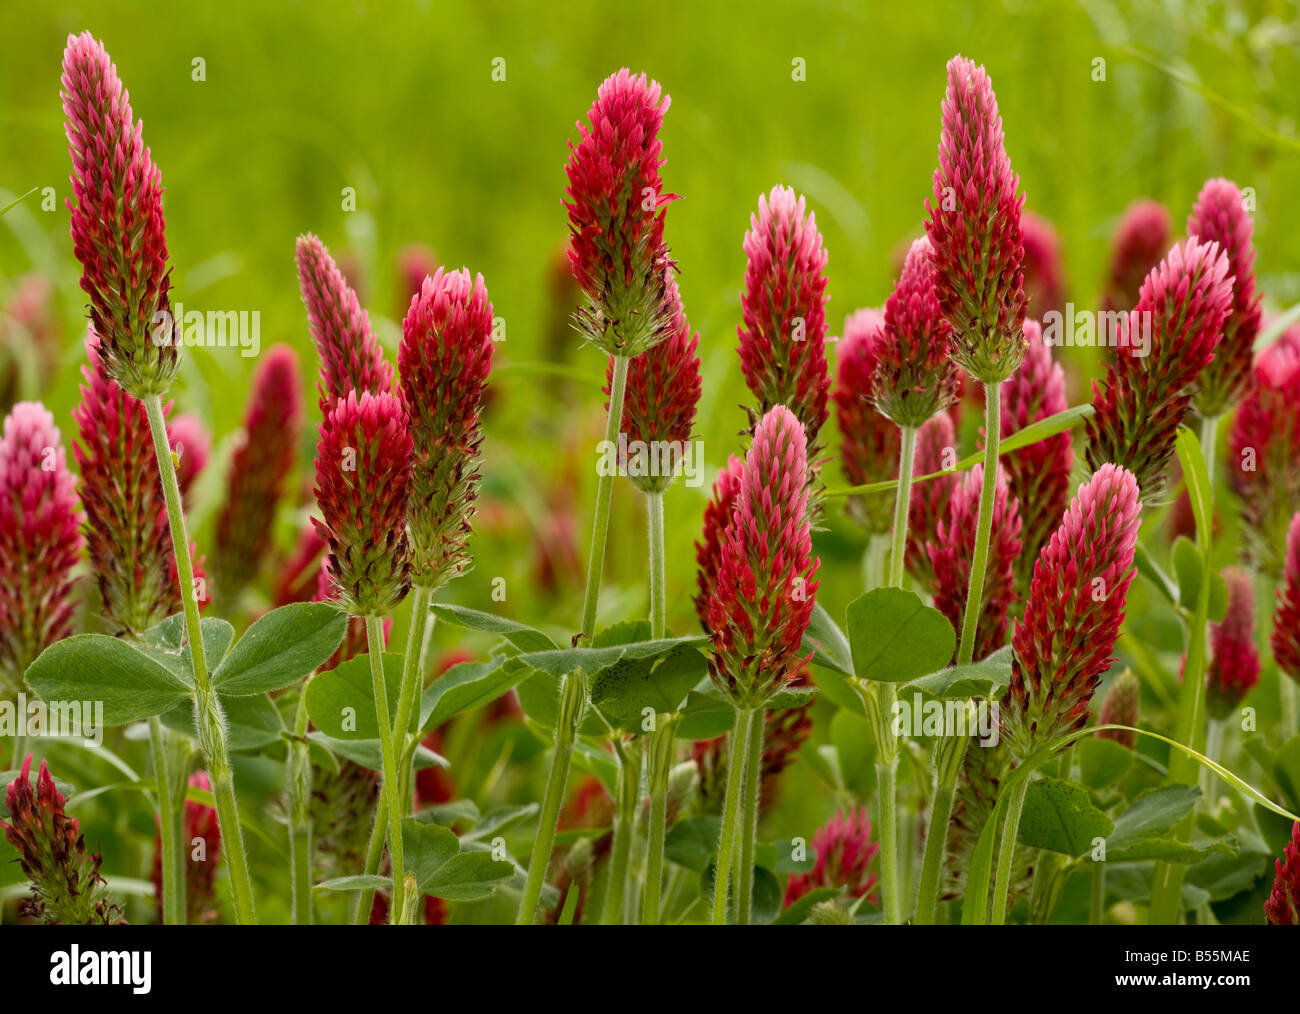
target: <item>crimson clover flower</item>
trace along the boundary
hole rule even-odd
[[[200,418],[192,412],[172,417],[167,424],[168,441],[176,461],[176,470],[178,485],[185,507],[190,508],[195,483],[207,464],[211,454],[211,437]]]
[[[1131,669],[1125,669],[1112,683],[1103,701],[1100,716],[1100,725],[1123,725],[1137,729],[1140,697],[1140,682]],[[1096,733],[1097,737],[1110,739],[1131,750],[1135,748],[1137,734],[1131,731],[1102,729]]]
[[[1287,537],[1283,580],[1277,592],[1275,613],[1270,646],[1280,671],[1293,680],[1300,683],[1300,511],[1292,517]]]
[[[1112,250],[1100,306],[1104,312],[1128,311],[1137,304],[1142,284],[1165,256],[1172,244],[1172,221],[1169,211],[1156,200],[1142,199],[1132,203],[1122,216],[1112,240]]]
[[[897,426],[879,412],[874,403],[875,378],[880,344],[884,342],[884,315],[873,309],[860,309],[846,319],[843,336],[836,345],[838,364],[831,396],[841,437],[840,464],[850,485],[863,485],[896,478],[899,462],[900,436]],[[888,493],[854,495],[848,499],[847,513],[871,534],[887,534],[892,526],[893,496]]]
[[[1253,585],[1250,574],[1237,566],[1222,572],[1228,586],[1228,605],[1224,619],[1210,626],[1211,657],[1207,670],[1207,708],[1211,716],[1217,719],[1226,719],[1238,708],[1246,695],[1258,682],[1261,668],[1259,654],[1255,644],[1255,602]]]
[[[1300,822],[1295,822],[1292,829],[1292,838],[1286,847],[1283,858],[1275,861],[1276,878],[1270,895],[1264,904],[1265,915],[1270,925],[1300,925]]]
[[[813,835],[810,843],[816,857],[813,869],[805,874],[791,874],[788,880],[783,905],[788,906],[813,890],[824,887],[843,888],[854,899],[866,896],[869,901],[875,901],[873,891],[878,878],[872,867],[880,846],[872,840],[872,826],[865,806],[851,808],[847,814],[841,810]]]
[[[939,525],[948,515],[950,500],[959,481],[958,475],[950,474],[912,485],[909,503],[909,520],[905,564],[909,572],[922,588],[930,588],[935,578],[927,546],[937,536]],[[917,432],[913,474],[920,476],[945,471],[955,463],[956,433],[952,416],[945,411],[931,418]]]
[[[1040,321],[1047,312],[1063,310],[1065,299],[1064,274],[1061,261],[1061,241],[1051,223],[1044,218],[1029,211],[1024,211],[1021,219],[1023,250],[1023,284],[1027,306],[1027,317]]]

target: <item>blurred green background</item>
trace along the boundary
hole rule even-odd
[[[735,352],[744,259],[740,243],[760,194],[783,182],[805,194],[830,249],[831,332],[853,308],[880,305],[891,288],[896,247],[919,230],[936,156],[945,62],[958,51],[987,65],[997,91],[1011,157],[1031,209],[1052,221],[1062,238],[1070,299],[1093,306],[1116,220],[1133,198],[1151,196],[1167,204],[1179,231],[1204,179],[1223,174],[1256,192],[1257,271],[1271,311],[1300,301],[1300,234],[1288,203],[1300,189],[1300,29],[1295,2],[1276,0],[1186,4],[1148,0],[1077,2],[719,4],[674,0],[653,5],[464,3],[226,3],[184,6],[117,2],[8,4],[0,86],[0,205],[33,188],[54,187],[57,207],[45,212],[38,191],[0,220],[0,303],[22,275],[38,271],[53,284],[62,358],[52,386],[41,393],[70,441],[84,317],[68,232],[69,163],[58,96],[61,52],[68,33],[88,29],[104,42],[118,67],[163,178],[175,293],[190,309],[260,310],[262,347],[286,341],[301,353],[309,420],[300,449],[301,488],[308,486],[315,424],[314,356],[295,279],[293,239],[313,230],[350,269],[391,353],[405,305],[397,255],[409,243],[431,246],[441,263],[482,273],[507,332],[486,427],[484,501],[473,573],[442,595],[571,632],[580,612],[581,579],[572,567],[544,581],[536,543],[558,524],[585,560],[604,361],[563,326],[571,295],[557,280],[556,259],[564,242],[565,146],[605,76],[625,65],[653,76],[673,98],[663,131],[665,188],[680,194],[667,225],[687,312],[699,334],[705,386],[697,427],[711,471],[699,490],[676,485],[667,496],[669,627],[694,629],[692,547],[713,469],[739,448],[746,393]],[[254,361],[233,350],[193,349],[173,393],[178,410],[199,412],[223,448],[239,427]],[[643,615],[643,522],[637,493],[618,485],[602,618]],[[862,538],[838,517],[820,537],[825,598],[837,612],[857,589]],[[790,788],[778,821],[809,833],[834,801]],[[210,467],[192,520],[204,551],[223,484],[221,452]],[[1068,349],[1074,400],[1101,362],[1094,350]],[[588,381],[547,378],[520,365],[549,359],[571,363]],[[277,520],[280,549],[291,548],[306,500]],[[489,602],[490,580],[506,578],[506,603]],[[356,211],[343,210],[343,189],[355,188]],[[443,648],[457,644],[457,631],[438,631]],[[806,80],[793,80],[794,60],[804,60]],[[505,81],[492,79],[496,59],[504,59]]]

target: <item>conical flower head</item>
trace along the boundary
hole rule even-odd
[[[710,498],[705,508],[701,539],[695,543],[697,570],[697,594],[693,601],[703,629],[707,632],[711,631],[710,616],[713,600],[717,590],[718,578],[727,526],[730,522],[741,485],[745,462],[732,454],[715,481]]]
[[[406,416],[396,395],[350,392],[331,409],[321,424],[316,459],[316,496],[324,520],[315,524],[329,545],[328,572],[339,599],[353,616],[387,616],[405,596],[410,586],[411,558],[406,528],[412,452]]]
[[[934,540],[929,543],[928,552],[934,575],[934,604],[957,630],[962,626],[968,596],[983,475],[983,464],[978,464],[961,476],[951,495],[946,519],[939,522]],[[999,466],[995,490],[991,532],[973,658],[978,661],[1006,644],[1009,612],[1016,600],[1014,564],[1021,551],[1021,525],[1017,500],[1010,492],[1006,472]]]
[[[758,706],[796,675],[804,659],[800,654],[802,640],[811,619],[817,585],[812,581],[819,564],[812,561],[808,499],[806,441],[803,427],[788,408],[776,406],[758,424],[721,543],[716,589],[711,600],[708,625],[714,639],[709,673],[718,687],[741,709]]]
[[[1228,477],[1241,502],[1245,546],[1249,560],[1269,577],[1279,577],[1282,567],[1280,552],[1291,515],[1300,499],[1300,415],[1295,408],[1300,404],[1300,328],[1293,328],[1258,355],[1253,383],[1234,418],[1229,439],[1231,458],[1228,464]]]
[[[297,238],[296,259],[301,294],[307,309],[310,332],[321,359],[318,382],[319,404],[323,415],[350,391],[377,394],[390,392],[392,388],[392,367],[384,360],[382,346],[372,332],[367,314],[361,307],[356,294],[321,241],[312,234]]]
[[[817,856],[813,870],[806,874],[792,874],[787,883],[784,905],[788,906],[814,889],[826,887],[845,889],[851,899],[867,896],[870,901],[878,877],[871,868],[880,846],[872,840],[872,826],[865,806],[851,808],[847,815],[841,810],[811,837],[811,845]]]
[[[1001,704],[1004,734],[1017,758],[1024,759],[1036,748],[1087,723],[1089,703],[1103,673],[1113,661],[1112,653],[1125,610],[1142,508],[1134,475],[1121,467],[1106,464],[1080,488],[1036,564],[1024,619],[1018,622],[1013,635],[1014,661],[1010,686]]]
[[[214,564],[217,587],[222,597],[231,602],[259,573],[272,545],[272,534],[276,513],[287,488],[294,464],[303,420],[301,382],[297,354],[287,345],[277,345],[268,351],[255,373],[241,440],[233,455],[228,477],[226,499],[218,518]]]
[[[1100,716],[1100,725],[1122,725],[1137,728],[1139,714],[1140,692],[1140,681],[1131,669],[1126,669],[1113,682],[1103,701]],[[1104,729],[1096,733],[1096,737],[1110,739],[1131,750],[1135,748],[1137,734],[1132,731]]]
[[[620,435],[626,439],[630,454],[619,448],[619,466],[635,485],[644,492],[660,492],[670,485],[679,463],[687,452],[701,391],[700,360],[698,354],[698,334],[693,334],[685,316],[675,278],[670,270],[666,284],[665,316],[670,321],[666,339],[629,362]],[[614,363],[612,357],[608,366],[604,391],[607,399],[611,393]]]
[[[1227,583],[1228,595],[1227,611],[1223,620],[1210,626],[1211,655],[1206,675],[1207,687],[1207,709],[1213,718],[1226,719],[1239,708],[1247,693],[1258,683],[1261,666],[1255,642],[1255,603],[1253,586],[1249,573],[1237,566],[1225,570],[1222,575]]]
[[[217,812],[212,806],[186,799],[184,806],[183,837],[185,858],[186,916],[188,925],[200,925],[214,922],[218,914],[215,907],[215,887],[221,840]],[[156,896],[158,921],[163,922],[162,895],[162,845],[161,834],[155,837],[152,875]],[[189,777],[188,786],[211,793],[211,783],[206,771],[197,771]]]
[[[1275,861],[1275,881],[1269,897],[1263,905],[1268,923],[1274,925],[1300,925],[1300,821],[1293,825],[1291,840],[1286,847],[1283,858]]]
[[[874,399],[877,409],[900,426],[918,428],[937,413],[946,410],[956,399],[958,384],[957,367],[950,357],[951,329],[941,312],[936,289],[935,257],[929,239],[922,237],[912,243],[899,280],[884,307],[884,340],[880,343],[874,385]]]
[[[1001,462],[1006,469],[1011,491],[1019,502],[1023,524],[1023,550],[1016,564],[1018,594],[1027,596],[1034,564],[1041,550],[1058,524],[1069,500],[1074,456],[1071,434],[1067,431],[1044,439],[1004,457]],[[1027,351],[1021,367],[1000,389],[1002,429],[1005,438],[1068,408],[1063,367],[1055,363],[1037,321],[1025,320]]]
[[[944,475],[937,478],[914,484],[910,493],[908,534],[905,567],[921,587],[930,588],[935,578],[927,545],[937,538],[939,526],[947,517],[953,492],[961,480],[958,475]],[[917,431],[913,474],[921,476],[948,470],[956,462],[956,434],[951,414],[944,412],[933,417]]]
[[[759,402],[759,414],[765,414],[777,405],[786,405],[804,427],[810,447],[809,459],[815,461],[818,435],[828,416],[827,399],[830,382],[825,355],[826,319],[825,315],[827,254],[812,211],[805,213],[805,200],[789,187],[775,186],[769,195],[759,197],[759,208],[743,241],[747,262],[742,302],[743,324],[738,328],[741,365],[746,384]]]
[[[31,754],[25,757],[18,777],[8,785],[5,797],[10,822],[0,821],[6,840],[18,852],[21,868],[31,882],[32,894],[25,904],[25,914],[52,925],[112,925],[125,923],[121,909],[110,902],[104,878],[100,874],[101,856],[87,852],[78,821],[66,815],[66,799],[58,790],[43,760],[34,791],[30,778]]]
[[[207,464],[211,453],[211,437],[198,415],[188,413],[172,417],[167,424],[168,441],[175,459],[178,485],[185,507],[190,508],[195,483]]]
[[[1300,511],[1292,517],[1286,541],[1286,550],[1283,580],[1276,597],[1276,607],[1271,638],[1271,650],[1280,671],[1296,682],[1300,682]]]
[[[671,101],[658,84],[624,68],[604,81],[588,114],[590,127],[578,123],[579,144],[569,144],[567,207],[571,238],[568,261],[589,302],[577,318],[589,341],[612,355],[636,356],[665,338],[667,322],[664,315],[666,269],[670,263],[663,235],[666,207],[677,195],[664,193],[659,171],[664,163],[659,132]]]
[[[840,464],[850,485],[862,485],[896,478],[898,469],[900,441],[899,428],[878,411],[874,404],[875,379],[880,347],[884,340],[884,316],[874,309],[860,309],[846,319],[843,336],[836,345],[838,364],[832,396],[841,440]],[[887,492],[849,497],[847,513],[871,534],[887,534],[892,526],[893,496]]]
[[[1159,202],[1149,199],[1137,200],[1127,208],[1114,234],[1105,290],[1101,298],[1102,309],[1107,312],[1131,310],[1138,302],[1140,289],[1150,272],[1157,267],[1172,245],[1172,219],[1168,210]]]
[[[408,416],[413,447],[409,515],[414,584],[435,589],[467,570],[471,559],[467,548],[479,483],[479,452],[482,436],[480,419],[493,352],[493,310],[481,275],[472,277],[467,270],[447,272],[440,269],[427,278],[405,317],[399,357],[402,402]]]
[[[1024,199],[1016,194],[1019,183],[1005,149],[1002,123],[991,82],[983,67],[959,55],[947,63],[948,84],[942,107],[942,129],[939,147],[939,165],[933,176],[933,206],[927,199],[927,232],[935,253],[938,298],[943,314],[953,328],[953,359],[982,383],[1007,380],[1019,365],[1024,352],[1023,322],[1027,309],[1022,277],[1023,245],[1021,218]]]
[[[49,645],[73,633],[75,572],[83,544],[79,528],[81,514],[60,436],[50,413],[39,403],[19,402],[5,419],[0,437],[0,699],[20,688],[25,668]]]
[[[103,614],[114,632],[142,633],[181,608],[180,594],[165,504],[144,403],[126,393],[104,371],[93,336],[86,346],[90,364],[82,368],[81,402],[72,412],[80,437],[73,450],[81,480],[79,490],[86,521],[84,529],[91,563],[101,595]]]
[[[1027,210],[1022,214],[1023,270],[1023,283],[1027,306],[1027,316],[1040,321],[1048,311],[1062,311],[1065,300],[1065,290],[1060,238],[1049,221]]]
[[[1174,455],[1177,430],[1190,406],[1193,387],[1215,353],[1233,299],[1227,259],[1215,243],[1204,244],[1193,237],[1174,247],[1143,284],[1137,306],[1124,319],[1104,383],[1094,382],[1093,415],[1087,422],[1087,461],[1094,470],[1106,463],[1120,464],[1132,471],[1148,500],[1162,491],[1168,465]]]
[[[1235,184],[1223,178],[1209,180],[1202,189],[1187,223],[1188,234],[1206,242],[1217,242],[1227,257],[1233,292],[1231,310],[1223,328],[1223,337],[1211,361],[1198,380],[1194,406],[1203,417],[1217,417],[1229,409],[1240,397],[1249,383],[1255,342],[1261,323],[1260,294],[1256,291],[1254,268],[1255,253],[1252,241],[1253,223],[1246,209],[1246,198]]]
[[[164,230],[161,175],[142,139],[142,122],[136,121],[127,94],[103,45],[86,32],[68,39],[63,58],[61,94],[72,165],[73,198],[68,201],[74,252],[83,269],[81,286],[90,300],[89,315],[94,331],[101,336],[104,366],[109,376],[136,398],[166,393],[179,364],[179,345],[174,340],[169,296],[170,276]]]

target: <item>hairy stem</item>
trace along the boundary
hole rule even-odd
[[[751,919],[760,782],[762,750],[765,727],[765,710],[760,707],[752,712],[748,735],[738,855],[737,886],[737,925],[748,925]]]
[[[981,612],[996,487],[1000,441],[1000,382],[985,383],[985,455],[975,542],[957,661],[959,665],[972,663],[978,624]]]
[[[647,743],[647,760],[649,780],[649,817],[646,877],[644,886],[642,920],[646,925],[657,925],[659,921],[663,874],[664,847],[666,835],[668,785],[671,771],[677,719],[657,715],[657,726]]]
[[[240,824],[227,743],[226,722],[208,672],[201,631],[199,610],[182,504],[173,458],[167,434],[160,395],[151,395],[144,400],[166,505],[194,679],[195,719],[200,748],[211,780],[227,867],[231,880],[237,920],[242,924],[254,923],[256,918],[246,853]]]
[[[728,776],[723,809],[720,838],[716,858],[712,919],[713,925],[725,925],[727,921],[727,905],[742,801],[744,769],[747,763],[750,725],[750,711],[738,709],[730,740],[727,763]]]
[[[1021,779],[1012,790],[1008,803],[1001,837],[993,899],[992,925],[1004,925],[1008,897],[1011,885],[1012,862],[1017,843],[1018,831],[1028,787],[1028,779]]]
[[[931,807],[917,898],[915,921],[918,925],[930,925],[936,921],[941,874],[957,778],[963,763],[970,736],[948,736],[941,740],[936,753],[936,787]]]
[[[664,539],[663,491],[654,491],[646,494],[648,512],[650,617],[651,639],[659,639],[665,637],[666,621],[666,573]]]
[[[604,564],[614,473],[599,475],[593,526],[591,550],[589,558],[581,628],[579,633],[580,643],[586,643],[594,633],[601,580]],[[630,360],[625,356],[615,356],[605,436],[605,447],[617,444],[622,414],[628,369]]]
[[[601,921],[605,925],[615,925],[624,923],[631,853],[637,811],[640,798],[640,756],[635,744],[629,745],[616,740],[614,745],[618,761],[619,773],[608,884]]]
[[[295,712],[294,738],[290,745],[287,772],[290,811],[289,830],[291,848],[292,920],[295,925],[311,925],[313,921],[313,907],[311,877],[311,836],[310,803],[312,787],[312,771],[306,737],[309,723],[306,705],[306,693],[309,679],[302,684]]]
[[[401,778],[392,731],[384,718],[390,714],[382,654],[384,645],[383,618],[379,616],[366,616],[365,620],[374,700],[378,723],[383,767],[382,778],[382,790],[387,800],[389,848],[392,866],[393,896],[390,908],[390,923],[395,923],[400,919],[404,903],[405,881],[404,851],[401,833],[401,824],[404,808],[401,799]]]
[[[1105,885],[1106,869],[1104,862],[1095,862],[1092,868],[1089,910],[1089,925],[1103,925],[1105,918],[1105,899],[1106,889]]]
[[[154,716],[149,719],[150,742],[159,809],[159,825],[161,860],[161,884],[163,920],[164,925],[183,925],[187,922],[186,883],[183,861],[184,811],[183,801],[178,809],[173,774],[160,717]]]
[[[378,873],[386,837],[386,828],[388,820],[388,807],[386,797],[381,793],[376,807],[363,870],[365,875],[374,875]],[[368,889],[358,892],[353,892],[354,899],[351,914],[352,925],[368,925],[373,905],[374,889]]]
[[[426,642],[426,634],[432,627],[430,608],[433,590],[425,587],[415,587],[412,596],[412,619],[404,657],[403,672],[393,729],[394,746],[400,764],[399,783],[401,793],[403,817],[410,814],[413,798],[410,781],[411,765],[405,762],[413,753],[410,741],[412,716],[422,684],[424,672],[422,665]]]

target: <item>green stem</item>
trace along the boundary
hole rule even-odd
[[[910,493],[912,484],[916,441],[916,427],[900,427],[900,451],[899,484],[897,490],[888,580],[888,587],[901,588],[903,583],[910,505]]]
[[[310,804],[312,784],[312,772],[306,736],[308,731],[308,716],[306,706],[308,678],[302,685],[295,713],[294,732],[287,769],[290,813],[289,828],[291,850],[292,918],[294,925],[311,925],[313,921],[313,908],[311,878],[311,837]]]
[[[1104,902],[1106,891],[1105,885],[1106,869],[1104,862],[1095,862],[1092,869],[1089,914],[1089,925],[1103,925],[1105,917],[1105,906]]]
[[[1223,744],[1226,726],[1224,721],[1212,718],[1208,720],[1205,755],[1215,762],[1223,763]],[[1216,775],[1208,767],[1200,767],[1200,783],[1203,808],[1208,811],[1213,811],[1213,796],[1218,792],[1220,784]]]
[[[728,778],[725,793],[719,844],[716,857],[712,921],[713,925],[725,925],[727,921],[727,905],[742,799],[744,770],[747,763],[750,722],[750,711],[737,709],[727,760]]]
[[[1017,843],[1018,832],[1029,782],[1027,778],[1019,781],[1013,789],[1009,798],[1002,832],[994,890],[992,925],[1002,925],[1005,921],[1007,900],[1011,886],[1012,861]]]
[[[580,669],[563,677],[556,726],[555,752],[543,799],[537,838],[530,858],[528,875],[516,921],[516,925],[532,925],[535,921],[554,842],[578,729],[585,705],[586,692],[584,675]]]
[[[664,845],[666,836],[667,796],[673,757],[677,719],[657,715],[658,725],[650,737],[647,747],[647,759],[649,779],[649,818],[646,878],[644,887],[642,920],[647,926],[659,923],[663,874]]]
[[[737,925],[748,925],[751,919],[753,892],[762,750],[765,727],[765,710],[760,707],[752,712],[748,736],[741,818],[737,880]]]
[[[27,741],[26,735],[15,735],[13,742],[12,756],[10,769],[15,770],[20,769],[24,758]]]
[[[397,923],[400,919],[404,904],[405,880],[404,851],[401,833],[401,823],[404,810],[401,798],[401,776],[391,729],[382,717],[378,722],[383,767],[382,778],[382,790],[387,800],[389,850],[392,864],[393,898],[390,907],[390,924]],[[390,714],[382,654],[384,645],[383,618],[379,616],[365,616],[374,701],[377,715],[384,716]]]
[[[917,899],[915,922],[919,925],[931,925],[936,921],[942,867],[957,778],[963,763],[970,737],[966,736],[950,736],[941,741],[936,756],[936,788],[931,808]]]
[[[367,875],[374,875],[378,873],[386,837],[386,828],[388,820],[388,807],[386,797],[381,794],[376,807],[363,872]],[[351,919],[352,925],[368,925],[373,905],[374,889],[368,889],[359,892],[355,892]]]
[[[973,661],[977,628],[982,609],[984,587],[996,487],[1000,441],[1000,382],[985,383],[985,455],[978,517],[968,590],[957,660],[959,666]]]
[[[1283,743],[1296,733],[1297,725],[1297,699],[1296,684],[1286,673],[1278,671],[1281,724],[1281,736]]]
[[[421,665],[426,641],[426,632],[432,627],[430,605],[434,590],[424,587],[415,587],[412,597],[412,619],[405,650],[402,679],[393,729],[394,747],[400,765],[399,782],[402,816],[410,815],[414,794],[409,791],[411,766],[405,762],[411,751],[410,737],[413,711],[422,685],[424,672]]]
[[[665,636],[666,622],[666,593],[663,499],[663,491],[653,491],[646,494],[648,513],[650,590],[650,626],[652,639],[660,639]]]
[[[614,745],[618,761],[619,773],[608,884],[601,921],[605,925],[618,925],[624,922],[630,859],[636,813],[640,798],[640,760],[635,747],[616,741]]]
[[[161,863],[161,882],[163,921],[164,925],[184,925],[187,920],[183,838],[184,833],[183,808],[176,807],[175,780],[172,772],[163,729],[160,718],[156,716],[149,718],[150,741],[159,809],[159,824]]]
[[[160,396],[152,394],[143,400],[148,418],[166,506],[195,684],[196,728],[206,767],[212,783],[226,865],[231,879],[237,921],[242,924],[254,923],[256,919],[251,883],[236,801],[226,736],[226,722],[209,676],[202,638],[199,612],[183,509]]]
[[[897,813],[896,804],[896,783],[897,757],[887,762],[876,762],[879,825],[882,897],[882,906],[885,922],[891,925],[898,925],[903,921],[898,853]]]
[[[586,643],[594,633],[601,580],[604,564],[614,472],[599,475],[591,549],[588,567],[581,626],[579,637],[581,643]],[[616,446],[619,434],[628,369],[630,360],[625,356],[613,356],[614,363],[605,436],[605,447]]]

